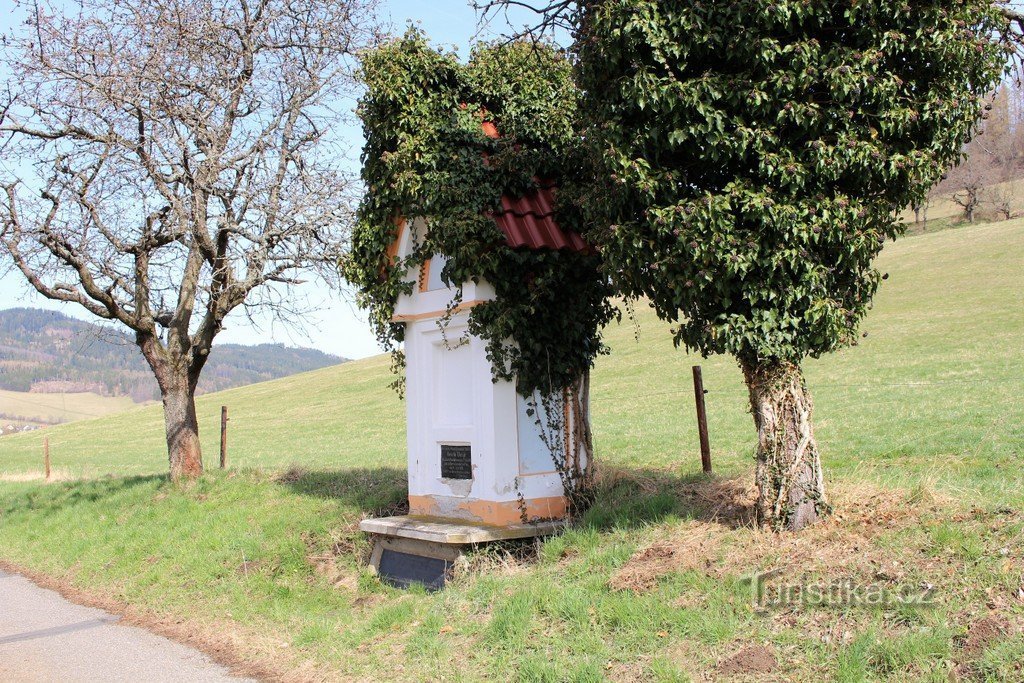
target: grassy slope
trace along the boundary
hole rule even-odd
[[[51,424],[57,421],[69,422],[94,417],[100,417],[125,410],[137,404],[127,397],[108,397],[89,392],[54,394],[21,392],[0,390],[0,415],[17,416],[23,420],[0,418],[1,423],[28,424]]]
[[[860,346],[807,365],[818,430],[840,515],[801,539],[776,538],[712,516],[742,492],[751,470],[752,430],[738,371],[728,359],[697,361],[672,348],[663,325],[639,310],[640,344],[629,321],[607,332],[613,351],[595,370],[594,415],[599,456],[607,466],[600,500],[575,529],[542,545],[536,561],[523,564],[493,553],[473,558],[491,571],[470,573],[441,595],[393,592],[357,570],[365,543],[354,529],[359,517],[402,499],[403,407],[388,389],[387,362],[378,358],[203,397],[200,402],[207,454],[214,454],[219,404],[231,406],[231,459],[233,466],[279,470],[296,463],[308,469],[282,479],[256,470],[210,476],[190,492],[177,492],[163,482],[162,424],[158,406],[48,430],[57,466],[73,474],[118,474],[81,483],[0,483],[0,556],[103,595],[130,602],[144,613],[186,622],[198,633],[233,633],[246,658],[284,665],[295,678],[327,671],[340,677],[406,676],[410,678],[562,680],[688,679],[713,671],[717,661],[747,646],[767,644],[786,669],[809,678],[947,680],[950,667],[966,665],[957,638],[989,611],[1008,623],[1024,623],[1024,605],[1015,596],[1024,579],[1023,408],[1019,396],[1024,365],[1024,220],[913,237],[888,247],[880,262],[891,274],[865,327],[869,334]],[[753,611],[741,578],[755,567],[799,568],[818,578],[840,576],[871,582],[883,567],[904,581],[936,583],[940,605],[928,611],[800,608],[762,614]],[[718,480],[700,481],[688,366],[703,363]],[[995,680],[1020,680],[1024,635],[1002,627],[1010,636],[971,655],[973,671]],[[22,473],[39,468],[39,433],[0,440],[0,472]],[[659,542],[681,551],[661,565],[630,556]],[[639,592],[613,590],[608,583],[635,583]]]
[[[954,472],[1011,457],[1022,435],[1014,426],[1024,423],[1024,403],[1014,400],[1024,368],[1021,333],[1024,328],[1024,222],[1015,221],[910,238],[887,248],[879,263],[890,275],[864,328],[869,335],[856,347],[806,365],[816,404],[818,434],[833,472],[869,470],[885,478],[894,474],[886,464],[898,457],[900,476]],[[216,454],[220,404],[230,406],[230,460],[238,467],[279,468],[294,464],[323,468],[388,465],[400,468],[404,462],[404,407],[388,388],[387,359],[379,357],[198,398],[204,446],[210,459]],[[740,371],[729,358],[696,359],[673,348],[665,327],[643,308],[637,311],[640,344],[633,339],[637,328],[627,319],[606,333],[613,354],[600,359],[594,375],[594,409],[597,444],[604,460],[622,465],[691,468],[696,462],[690,364],[703,363],[716,465],[731,473],[747,468],[752,439]],[[73,474],[147,474],[165,471],[161,407],[152,405],[107,418],[47,429],[56,464]],[[39,470],[42,433],[12,436],[0,443],[0,473]],[[971,475],[984,482],[985,469]]]
[[[217,456],[221,404],[229,407],[230,459],[237,467],[279,467],[293,463],[322,466],[402,464],[401,444],[404,440],[404,407],[389,389],[388,361],[383,356],[226,391],[203,395],[197,399],[204,450],[212,463]],[[159,473],[166,469],[162,408],[156,405],[133,409],[101,420],[88,420],[33,434],[11,436],[0,444],[0,472],[22,472],[39,468],[42,435],[49,435],[55,465],[74,475]]]

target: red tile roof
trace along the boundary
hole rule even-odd
[[[574,232],[563,230],[554,219],[554,193],[557,187],[554,183],[541,181],[535,178],[538,186],[519,197],[503,195],[501,199],[502,209],[489,213],[504,234],[509,245],[514,248],[524,247],[535,250],[546,249],[567,249],[578,252],[588,252],[590,248],[580,235]],[[496,139],[501,137],[499,130],[493,122],[485,120],[486,110],[479,111],[483,133],[489,138]]]
[[[563,230],[554,219],[554,191],[558,188],[552,183],[539,182],[537,187],[518,197],[503,195],[501,199],[502,208],[490,214],[505,235],[507,243],[514,248],[524,247],[535,250],[544,249],[567,249],[578,252],[585,252],[589,250],[589,246],[578,233]]]
[[[484,120],[481,125],[484,133],[487,137],[494,139],[500,138],[500,134],[497,128],[494,123]]]

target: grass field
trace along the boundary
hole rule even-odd
[[[230,472],[211,474],[189,491],[168,486],[159,406],[47,429],[56,468],[72,482],[27,482],[40,467],[41,433],[4,437],[0,445],[0,557],[104,601],[126,602],[137,619],[195,638],[229,658],[244,659],[259,673],[294,679],[519,680],[700,680],[732,677],[750,680],[1024,680],[1024,401],[1024,220],[919,235],[888,246],[879,263],[889,272],[859,346],[806,365],[835,516],[802,536],[766,534],[749,526],[754,434],[738,369],[728,358],[696,359],[674,349],[664,326],[645,310],[606,333],[613,352],[594,371],[593,409],[602,485],[597,503],[567,532],[537,546],[481,550],[444,593],[401,592],[383,586],[359,567],[367,546],[357,530],[358,519],[400,502],[404,495],[404,406],[390,393],[386,359],[376,358],[199,398],[207,459],[215,457],[220,404],[230,406]],[[931,584],[934,603],[925,608],[898,604],[754,605],[748,576],[773,569],[808,585],[844,580],[885,592]],[[703,364],[716,477],[700,477],[689,367]]]
[[[0,390],[0,425],[12,424],[49,425],[104,416],[126,410],[136,405],[129,397],[110,397],[88,392],[54,394],[21,392]]]

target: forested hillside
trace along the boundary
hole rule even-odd
[[[41,393],[90,392],[104,396],[129,396],[136,401],[159,399],[159,394],[155,379],[130,337],[121,331],[103,327],[69,317],[58,312],[28,308],[17,308],[0,311],[0,390]],[[291,348],[278,344],[266,344],[254,346],[225,344],[215,346],[200,381],[199,393],[236,387],[337,364],[346,360],[313,349]]]

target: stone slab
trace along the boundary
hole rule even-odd
[[[360,529],[365,532],[382,536],[414,539],[449,545],[466,545],[504,540],[537,537],[555,533],[564,527],[565,522],[560,520],[507,526],[494,526],[444,518],[413,516],[395,516],[391,517],[363,520],[360,524]]]

